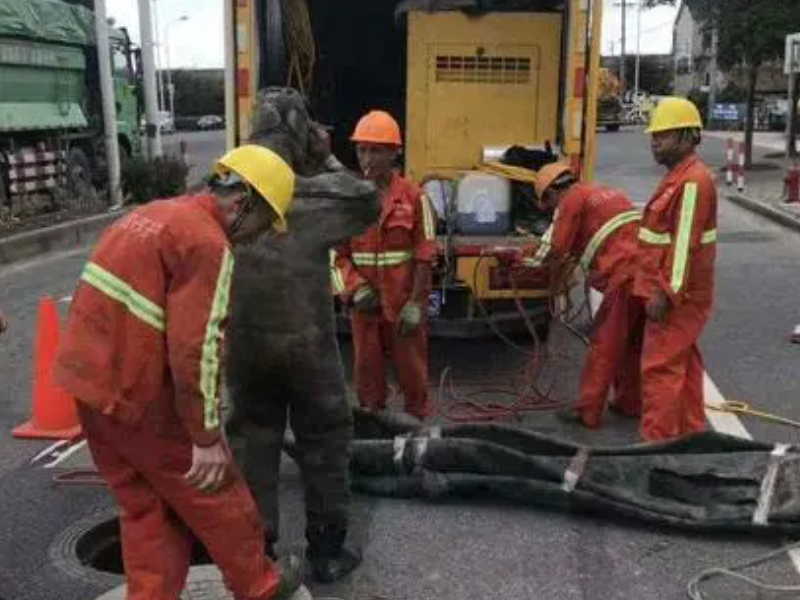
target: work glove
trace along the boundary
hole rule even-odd
[[[402,336],[410,335],[420,325],[423,316],[422,309],[419,303],[411,301],[405,304],[398,315],[398,333]]]
[[[357,289],[353,296],[353,307],[355,311],[363,313],[376,313],[380,308],[380,300],[379,296],[372,286],[368,285],[364,285]]]

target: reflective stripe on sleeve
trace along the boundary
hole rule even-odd
[[[610,219],[593,235],[586,247],[580,261],[581,268],[585,271],[588,270],[592,262],[597,251],[608,237],[623,225],[637,221],[641,219],[641,215],[638,211],[632,210],[621,213]]]
[[[658,233],[643,227],[640,227],[638,234],[638,240],[655,245],[670,245],[672,242],[672,237],[670,233]]]
[[[707,244],[716,243],[717,239],[717,229],[711,229],[705,231],[702,235],[701,240],[701,244]]]
[[[685,280],[693,222],[696,207],[697,183],[689,182],[684,185],[678,228],[676,235],[672,269],[671,288],[676,293],[681,289]]]
[[[204,403],[204,425],[207,430],[213,429],[219,426],[219,397],[218,390],[220,365],[219,354],[222,337],[221,325],[228,313],[231,284],[234,262],[231,252],[226,248],[224,252],[215,290],[204,339],[200,369],[200,387]]]
[[[87,263],[80,279],[107,296],[123,304],[131,314],[160,332],[164,332],[166,328],[166,322],[164,309],[136,291],[132,286],[95,263]]]

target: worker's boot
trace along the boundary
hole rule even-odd
[[[306,532],[308,544],[306,552],[306,557],[311,567],[314,578],[321,583],[331,583],[344,577],[357,568],[362,559],[360,552],[351,550],[344,546],[347,531],[346,527],[335,525],[324,525],[322,526],[308,526]]]
[[[271,600],[287,600],[292,597],[302,584],[303,574],[303,565],[301,559],[294,555],[289,555],[277,561],[277,566],[280,576],[279,586]]]

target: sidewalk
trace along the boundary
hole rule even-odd
[[[785,158],[774,158],[775,154],[785,151],[784,132],[754,132],[753,164],[753,168],[745,172],[745,188],[741,193],[737,190],[735,180],[732,185],[725,185],[726,174],[724,168],[719,174],[719,190],[721,195],[748,209],[783,225],[800,231],[800,204],[789,204],[784,201],[784,180],[787,170],[793,161]],[[731,138],[736,142],[743,141],[744,132],[706,131],[702,135],[723,140]]]

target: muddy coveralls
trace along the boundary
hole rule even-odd
[[[361,286],[369,285],[380,295],[381,309],[374,314],[352,311],[352,332],[354,347],[354,380],[361,407],[376,411],[385,408],[387,392],[386,376],[387,358],[391,358],[400,388],[405,398],[405,412],[419,418],[430,416],[432,409],[428,394],[428,327],[426,318],[410,335],[402,336],[398,333],[398,313],[412,297],[416,264],[420,262],[432,263],[437,255],[435,236],[435,219],[428,201],[417,186],[395,173],[382,201],[382,211],[378,224],[338,248],[334,257],[332,275],[334,291],[347,303]],[[426,310],[430,283],[423,299],[423,314]]]
[[[226,484],[216,493],[200,492],[183,479],[192,464],[192,445],[208,446],[220,441],[219,375],[224,326],[226,322],[233,260],[221,217],[212,196],[193,196],[153,202],[118,220],[103,234],[82,274],[74,296],[56,366],[57,381],[78,399],[79,413],[94,461],[120,506],[123,555],[128,587],[128,600],[175,600],[180,595],[189,569],[193,533],[205,545],[237,599],[266,600],[274,595],[280,581],[277,569],[265,555],[263,527],[255,503],[241,475],[232,464]]]
[[[560,201],[551,226],[545,233],[541,243],[531,257],[523,259],[523,265],[530,267],[540,267],[550,259],[579,258],[579,266],[586,275],[588,285],[604,294],[603,300],[595,317],[590,343],[581,377],[580,398],[576,408],[586,426],[599,427],[610,386],[614,384],[616,405],[619,410],[632,413],[639,409],[639,392],[636,375],[625,369],[624,361],[628,358],[629,320],[631,297],[632,263],[637,247],[636,238],[640,214],[622,191],[604,186],[578,183],[570,187]]]
[[[641,435],[645,440],[662,440],[705,429],[703,394],[703,362],[696,343],[711,313],[714,288],[714,268],[717,233],[717,203],[716,190],[710,170],[693,152],[667,174],[646,206],[639,230],[639,249],[632,293],[641,300],[639,320],[643,331],[641,352],[642,408]],[[660,289],[667,295],[670,305],[664,322],[660,323],[644,318],[644,304]]]

